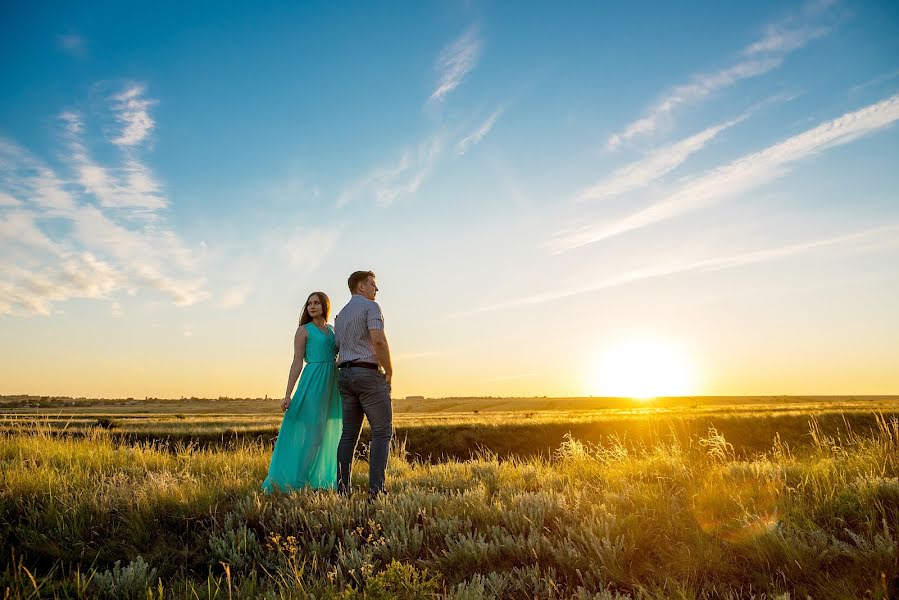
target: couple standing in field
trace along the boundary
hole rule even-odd
[[[392,368],[381,309],[375,300],[378,289],[373,271],[356,271],[347,279],[352,298],[337,315],[333,329],[327,322],[330,306],[329,297],[322,292],[313,292],[307,299],[294,340],[294,355],[289,374],[286,393],[281,405],[285,413],[274,448],[268,475],[262,485],[263,492],[288,491],[305,488],[336,489],[340,494],[349,495],[353,460],[364,417],[368,419],[372,432],[369,456],[369,493],[374,496],[385,492],[385,476],[392,426],[391,380]],[[299,377],[299,383],[291,398],[291,392]]]

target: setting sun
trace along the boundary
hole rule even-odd
[[[602,396],[628,397],[646,399],[661,396],[675,396],[696,394],[695,369],[685,350],[673,342],[654,339],[635,339],[625,341],[607,348],[601,355],[593,371],[594,377],[591,388]]]

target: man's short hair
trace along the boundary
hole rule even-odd
[[[351,293],[355,293],[359,284],[366,280],[369,276],[375,278],[375,273],[371,271],[356,271],[351,274],[348,279],[348,286]]]

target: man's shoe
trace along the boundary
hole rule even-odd
[[[378,491],[374,491],[370,490],[368,494],[367,500],[369,504],[375,501],[379,498],[385,498],[390,494],[385,490]]]

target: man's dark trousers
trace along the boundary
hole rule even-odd
[[[391,389],[384,376],[378,370],[360,367],[339,368],[338,379],[339,389],[342,400],[343,416],[343,429],[338,448],[338,476],[337,489],[340,494],[349,494],[353,458],[361,430],[364,417],[368,419],[372,432],[369,456],[369,489],[372,494],[383,493],[385,486],[385,475],[388,458],[390,440],[393,432],[392,415]]]

